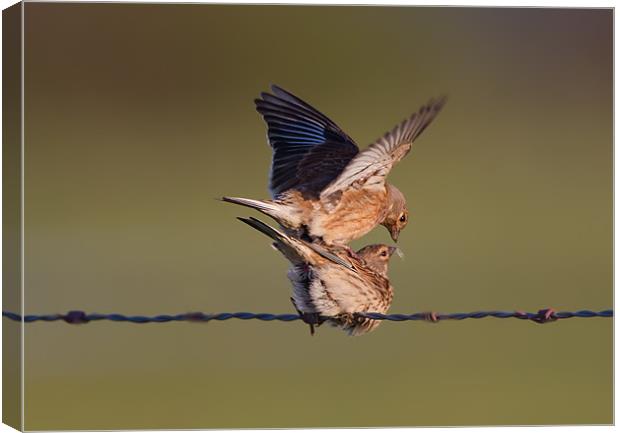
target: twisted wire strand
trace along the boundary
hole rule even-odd
[[[95,321],[127,322],[136,324],[153,323],[179,322],[183,321],[196,322],[223,321],[231,319],[291,322],[304,319],[297,314],[280,314],[241,312],[208,314],[200,312],[171,315],[162,315],[150,316],[134,315],[130,316],[116,313],[109,314],[87,313],[83,311],[73,310],[65,314],[23,315],[7,311],[2,312],[3,317],[15,321],[30,323],[40,321],[48,322],[57,321],[63,321],[69,324],[84,324]],[[551,309],[541,309],[537,313],[516,311],[480,311],[464,313],[450,313],[446,314],[426,313],[402,314],[357,313],[356,316],[377,320],[400,321],[417,321],[421,320],[434,322],[448,320],[480,319],[488,317],[502,319],[513,318],[532,321],[538,323],[544,323],[561,319],[578,318],[591,318],[596,317],[613,318],[613,309],[598,311],[585,310],[556,312]],[[320,319],[329,319],[329,317],[323,317]]]

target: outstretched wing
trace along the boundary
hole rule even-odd
[[[255,100],[256,108],[268,125],[268,139],[273,151],[269,188],[273,198],[286,190],[295,189],[318,197],[321,191],[340,174],[347,165],[360,151],[354,141],[331,120],[308,104],[292,94],[273,84],[272,88],[273,94],[262,93],[261,98]]]
[[[415,140],[429,125],[444,106],[446,99],[442,97],[428,102],[415,113],[394,128],[363,151],[354,157],[338,177],[321,192],[321,199],[327,199],[334,194],[342,191],[354,184],[361,185],[368,188],[383,187],[387,175],[395,163],[399,162],[411,150],[412,144]]]

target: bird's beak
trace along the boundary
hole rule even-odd
[[[396,227],[392,227],[390,230],[390,234],[393,241],[396,242],[398,241],[398,238],[401,230]]]
[[[404,254],[400,248],[393,246],[391,246],[387,249],[389,249],[390,257],[395,253],[400,257],[404,257]]]

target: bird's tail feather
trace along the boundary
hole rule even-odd
[[[240,217],[236,218],[241,221],[269,237],[275,241],[275,245],[293,264],[301,263],[309,260],[311,252],[304,242],[290,237],[274,228],[253,217],[246,218]]]
[[[271,238],[275,241],[282,253],[294,263],[298,261],[312,261],[310,250],[315,253],[326,259],[343,266],[357,273],[355,268],[351,263],[328,251],[321,246],[309,243],[289,236],[253,217],[246,218],[238,217],[239,220],[247,224]]]
[[[296,227],[299,223],[298,218],[286,205],[268,200],[258,200],[235,197],[225,197],[221,200],[228,202],[252,208],[276,220],[280,224],[285,227]]]
[[[237,217],[237,219],[243,222],[266,235],[272,239],[277,242],[281,242],[285,239],[288,238],[285,234],[255,218],[251,217],[247,218],[241,217]]]
[[[279,207],[278,205],[268,201],[258,200],[236,197],[229,197],[225,196],[221,198],[223,201],[240,205],[252,208],[258,210],[271,216],[279,211]]]

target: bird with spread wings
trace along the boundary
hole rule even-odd
[[[257,110],[267,123],[269,143],[273,151],[269,187],[272,197],[269,201],[234,197],[222,197],[226,201],[253,208],[275,219],[292,235],[329,246],[346,246],[349,242],[362,236],[380,224],[387,227],[394,242],[408,222],[408,212],[404,195],[394,186],[386,182],[386,178],[393,166],[409,153],[413,143],[435,118],[445,104],[445,97],[433,99],[361,152],[354,140],[326,116],[293,94],[274,85],[271,93],[262,93],[260,98],[255,100]]]

